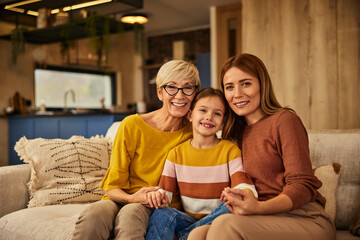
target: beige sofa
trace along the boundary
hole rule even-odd
[[[30,177],[30,168],[28,164],[22,165],[0,167],[0,239],[12,240],[13,239],[30,239],[34,240],[47,239],[70,239],[71,235],[80,212],[88,205],[86,204],[69,204],[27,208],[27,204],[29,200],[28,190],[26,185]],[[360,129],[352,130],[337,130],[309,131],[310,148],[313,165],[317,167],[328,165],[337,162],[342,165],[336,192],[336,215],[335,222],[337,229],[337,239],[356,240],[360,240],[360,238],[351,234],[349,230],[349,226],[354,220],[355,216],[359,214],[360,208]],[[119,123],[115,123],[110,129],[106,135],[113,137]],[[324,185],[331,182],[331,181],[324,180]]]

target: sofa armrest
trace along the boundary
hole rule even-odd
[[[29,181],[31,172],[29,164],[22,164],[20,165],[16,165],[0,167],[0,217],[1,217],[7,214],[21,209],[26,208],[29,197],[27,185]]]

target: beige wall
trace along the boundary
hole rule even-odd
[[[0,108],[1,114],[8,103],[8,99],[13,96],[17,90],[21,95],[27,99],[31,99],[34,105],[34,66],[33,53],[35,49],[42,48],[46,53],[46,63],[54,65],[62,65],[63,61],[60,52],[60,44],[48,44],[44,45],[26,44],[25,48],[26,50],[25,54],[18,57],[18,62],[14,65],[11,61],[11,42],[6,40],[0,40]],[[111,70],[117,72],[121,72],[121,99],[117,101],[123,104],[118,108],[122,111],[126,111],[127,103],[132,103],[137,101],[136,92],[136,88],[133,83],[135,82],[134,78],[138,75],[134,66],[139,63],[135,57],[134,36],[132,31],[125,33],[121,42],[117,34],[111,35],[111,43],[110,62]],[[8,165],[8,128],[7,119],[3,117],[0,120],[0,166]],[[78,41],[80,58],[86,58],[89,48],[87,39],[82,39]]]
[[[307,128],[312,129],[360,128],[360,77],[359,70],[360,62],[359,39],[360,1],[354,0],[242,0],[243,7],[242,14],[242,51],[259,56],[264,62],[270,73],[278,100],[284,105],[289,105],[299,114]]]

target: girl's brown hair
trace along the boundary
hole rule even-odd
[[[224,106],[224,110],[225,109],[223,122],[222,133],[223,136],[228,136],[230,131],[229,124],[227,124],[228,121],[230,117],[230,115],[233,115],[232,111],[231,111],[226,99],[222,91],[215,89],[211,87],[207,87],[209,88],[202,89],[197,95],[193,101],[190,109],[192,110],[195,108],[196,104],[200,99],[208,97],[217,97],[220,99]]]
[[[224,64],[221,71],[220,78],[220,84],[224,92],[224,87],[223,80],[226,73],[230,68],[235,67],[255,77],[259,80],[260,86],[260,106],[264,113],[268,115],[271,115],[285,108],[289,110],[294,112],[293,110],[287,107],[282,107],[276,98],[274,93],[270,77],[266,68],[263,62],[257,57],[253,55],[249,54],[242,54],[231,57]],[[226,127],[231,128],[230,133],[229,131],[230,136],[225,136],[232,138],[237,138],[239,132],[245,124],[244,117],[237,116],[235,113],[227,123],[231,125]]]

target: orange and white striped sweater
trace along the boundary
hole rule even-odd
[[[229,187],[250,190],[257,199],[257,192],[252,181],[245,171],[243,165],[240,149],[233,143],[227,140],[221,140],[215,147],[204,149],[199,149],[192,147],[189,140],[172,149],[167,156],[159,185],[162,190],[165,190],[169,198],[170,203],[174,193],[180,193],[182,205],[186,213],[195,218],[200,219],[208,214],[213,210],[221,203],[220,196],[225,187]]]

